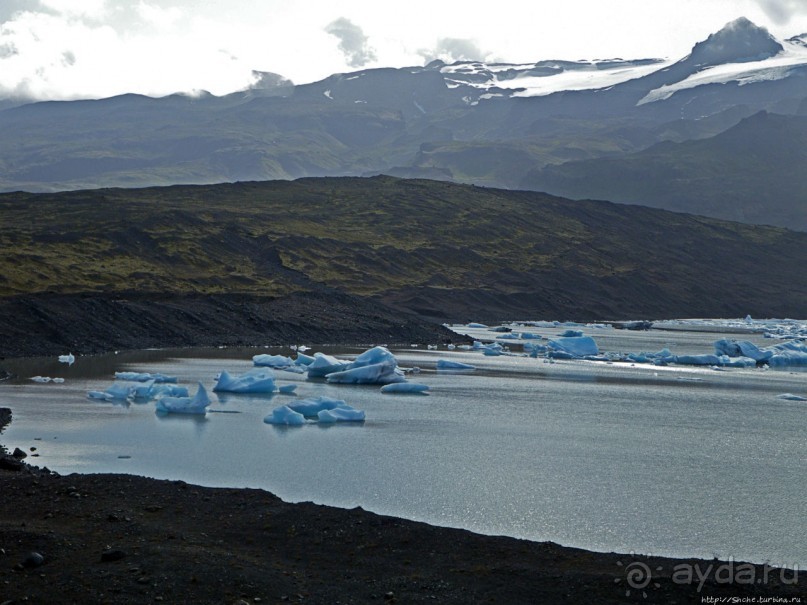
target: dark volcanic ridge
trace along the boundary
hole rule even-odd
[[[0,235],[0,332],[4,355],[80,351],[160,345],[284,343],[294,334],[311,343],[439,342],[448,336],[417,318],[441,323],[535,319],[613,320],[691,317],[806,317],[807,305],[807,234],[779,228],[753,226],[641,207],[593,201],[572,201],[539,193],[482,188],[435,181],[376,178],[331,178],[140,189],[109,189],[49,194],[0,194],[4,227]]]

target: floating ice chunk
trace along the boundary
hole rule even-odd
[[[288,357],[280,355],[259,354],[252,357],[253,365],[261,367],[283,368],[294,365],[294,363],[292,359]]]
[[[726,355],[730,357],[738,357],[742,356],[751,358],[758,362],[765,362],[773,356],[773,352],[769,350],[762,350],[752,343],[748,341],[740,341],[725,339],[714,342],[716,355]]]
[[[502,355],[502,348],[486,347],[482,349],[483,353],[483,355],[488,356],[498,356]]]
[[[447,346],[447,349],[449,350],[453,350],[457,347],[453,344],[449,343]]]
[[[66,355],[59,355],[58,357],[58,361],[62,363],[66,363],[71,366],[75,361],[75,356],[71,353],[70,353]]]
[[[276,425],[301,426],[306,423],[304,416],[301,414],[284,405],[274,409],[271,413],[264,418],[264,423]]]
[[[586,336],[578,336],[561,337],[549,341],[548,346],[554,350],[551,354],[554,357],[567,358],[567,356],[576,357],[583,357],[589,355],[599,355],[599,350],[596,343],[593,338]]]
[[[109,401],[113,399],[108,393],[99,391],[89,391],[87,395],[89,399]]]
[[[289,366],[279,367],[275,368],[276,370],[281,371],[298,374],[302,374],[306,372],[306,366],[298,365],[293,365]]]
[[[568,329],[559,335],[562,338],[574,338],[583,336],[583,331]]]
[[[386,385],[381,388],[381,393],[410,393],[425,394],[425,392],[429,390],[429,385],[406,382],[401,382],[399,383],[394,383]]]
[[[807,343],[799,340],[794,340],[769,347],[765,349],[773,353],[767,363],[773,367],[781,366],[802,365],[807,365]]]
[[[189,391],[187,387],[169,383],[155,383],[151,389],[151,396],[156,397],[162,395],[176,397],[189,397]]]
[[[453,371],[458,370],[463,370],[468,371],[476,369],[476,366],[456,361],[442,359],[437,361],[436,368],[438,370],[444,371],[449,370]]]
[[[156,412],[164,414],[171,413],[196,414],[205,414],[210,403],[210,399],[201,381],[198,385],[198,390],[194,397],[176,397],[164,396],[157,400],[156,407]]]
[[[177,383],[177,377],[169,376],[159,373],[155,374],[134,372],[115,372],[115,378],[121,380],[140,382],[147,382],[152,380],[156,383]]]
[[[298,352],[294,364],[298,366],[307,366],[313,363],[315,359],[315,357],[303,354],[298,348]]]
[[[113,382],[111,386],[104,390],[112,399],[126,400],[133,397],[136,389],[135,385],[123,383],[124,382]]]
[[[353,422],[363,422],[365,419],[365,412],[354,408],[348,405],[344,405],[321,411],[316,415],[320,423]]]
[[[341,371],[346,369],[350,366],[350,362],[338,359],[334,357],[321,353],[315,353],[313,362],[308,365],[308,378],[324,377],[331,373]]]
[[[778,400],[779,399],[795,401],[807,401],[807,397],[803,397],[795,394],[789,393],[785,393],[783,394],[777,395]]]
[[[271,370],[264,368],[256,368],[238,376],[232,376],[226,371],[221,372],[213,389],[214,392],[249,393],[273,393],[276,389],[274,375]]]
[[[519,340],[519,335],[516,333],[506,333],[496,337],[498,338],[496,339],[515,340]]]
[[[466,324],[466,327],[471,328],[477,328],[481,329],[484,328],[488,328],[488,326],[484,324],[480,323],[473,322],[471,323]]]
[[[279,387],[278,392],[282,394],[293,394],[295,391],[298,385],[296,384],[288,384]]]
[[[37,375],[30,378],[30,380],[31,380],[38,383],[47,383],[53,380],[49,377],[41,376]]]
[[[57,378],[52,378],[52,382],[60,384],[65,382],[65,379],[60,377],[55,377]]]
[[[521,332],[520,334],[520,338],[526,340],[534,340],[541,339],[541,336],[537,334],[530,332]]]
[[[381,346],[376,346],[360,354],[350,365],[350,369],[352,369],[381,363],[390,362],[397,366],[397,361],[393,354],[385,347]]]
[[[152,395],[152,391],[154,386],[154,382],[155,381],[151,380],[143,383],[138,383],[132,387],[131,391],[131,395],[135,398],[140,399],[149,399]]]
[[[347,405],[345,401],[325,396],[314,397],[297,400],[288,404],[287,407],[305,416],[316,416],[320,411],[332,409],[341,406]]]
[[[709,366],[718,366],[723,365],[719,356],[711,354],[702,354],[698,355],[682,355],[676,356],[676,363],[680,365]]]
[[[343,371],[331,373],[326,376],[327,383],[350,384],[386,384],[399,382],[403,382],[405,378],[401,370],[398,369],[395,361],[383,361],[383,362],[351,368]]]

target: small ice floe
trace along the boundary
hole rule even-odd
[[[807,397],[805,397],[790,393],[785,393],[783,394],[777,395],[777,398],[780,399],[794,401],[807,401]]]
[[[276,425],[301,426],[306,422],[303,415],[293,410],[287,406],[281,406],[276,408],[268,415],[263,419],[264,423]]]
[[[476,366],[456,361],[442,359],[438,360],[435,368],[440,371],[471,371],[476,369]]]
[[[467,328],[472,328],[479,329],[488,328],[488,326],[484,324],[475,322],[472,322],[467,324],[466,325]]]
[[[279,355],[259,354],[252,357],[254,366],[263,367],[269,367],[278,369],[282,368],[286,368],[294,365],[294,361],[290,358],[285,356]]]
[[[46,383],[51,382],[52,378],[51,377],[41,376],[37,375],[30,378],[30,380],[31,380],[38,383]]]
[[[354,408],[348,405],[344,405],[328,410],[322,410],[317,414],[318,422],[326,424],[340,422],[361,422],[365,421],[365,412]]]
[[[115,378],[119,380],[123,380],[137,382],[147,382],[152,380],[156,383],[177,383],[177,377],[169,376],[159,373],[154,374],[148,373],[123,371],[125,372],[115,372]]]
[[[71,353],[70,353],[66,355],[59,355],[57,360],[61,363],[67,363],[70,367],[75,361],[75,356]]]
[[[295,391],[298,385],[296,384],[288,384],[279,387],[277,391],[281,394],[294,394]]]
[[[60,377],[55,377],[57,378],[52,378],[52,382],[54,383],[61,384],[65,382],[65,379]]]
[[[450,344],[447,345],[447,349],[450,350],[455,350],[456,348],[456,346],[455,345],[450,343]]]
[[[344,400],[323,396],[304,398],[285,405],[291,409],[307,417],[316,417],[320,411],[332,409],[341,406],[347,405]]]
[[[580,331],[568,330],[563,334],[572,334],[568,336],[562,336],[548,342],[548,347],[553,350],[548,354],[552,357],[563,359],[572,359],[599,354],[599,349],[594,339],[590,337],[581,335]]]
[[[177,413],[188,414],[205,414],[210,403],[210,399],[201,381],[198,385],[198,390],[194,397],[176,397],[164,396],[157,400],[155,411],[159,414]]]
[[[424,384],[405,382],[400,383],[394,383],[386,385],[381,388],[381,392],[387,394],[393,393],[420,394],[425,394],[429,390],[429,386]]]
[[[137,390],[136,385],[116,382],[103,391],[92,391],[88,392],[88,398],[92,399],[108,401],[127,401],[135,397],[135,394]]]

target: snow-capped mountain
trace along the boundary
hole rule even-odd
[[[35,103],[0,111],[0,189],[54,190],[110,186],[135,186],[327,176],[388,174],[449,180],[492,186],[545,188],[560,178],[544,179],[540,170],[581,161],[609,161],[662,144],[709,140],[761,111],[782,115],[784,122],[807,113],[807,34],[780,41],[746,19],[738,19],[694,46],[690,54],[676,61],[661,59],[572,61],[546,60],[525,64],[445,63],[437,61],[418,67],[371,69],[333,75],[321,81],[297,86],[277,74],[257,72],[251,89],[219,98],[210,94],[174,95],[159,99],[130,95],[95,101]],[[742,164],[749,197],[757,186],[767,189],[758,199],[771,197],[802,204],[793,187],[779,192],[779,183],[750,175],[760,163]],[[663,172],[681,179],[691,178],[679,154],[654,154],[655,163],[675,156],[675,170]],[[760,218],[761,212],[752,219],[807,229],[807,218],[803,224],[782,217]],[[765,126],[757,126],[748,140],[742,138],[750,123],[739,129],[745,152],[754,152],[754,138]],[[780,137],[791,138],[802,132],[801,122],[791,130],[774,119]],[[710,212],[721,217],[720,187],[714,188]],[[731,145],[697,146],[699,154],[730,151]],[[668,196],[658,195],[646,203],[674,207]],[[726,162],[720,179],[731,179],[731,162]],[[576,179],[585,179],[585,171],[570,170]],[[632,174],[638,179],[646,178],[643,168]]]

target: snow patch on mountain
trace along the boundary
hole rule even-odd
[[[677,92],[709,84],[726,84],[734,82],[741,86],[757,82],[781,80],[788,77],[794,70],[807,67],[807,46],[787,42],[780,53],[774,57],[756,61],[729,63],[708,67],[678,82],[660,87],[651,91],[636,104],[640,105],[668,99]]]
[[[650,74],[671,64],[661,59],[646,59],[634,61],[613,59],[600,61],[545,61],[529,64],[486,64],[478,62],[462,62],[444,66],[440,68],[448,88],[469,87],[485,93],[481,98],[491,98],[507,91],[511,97],[526,97],[543,96],[564,91],[602,89]]]

